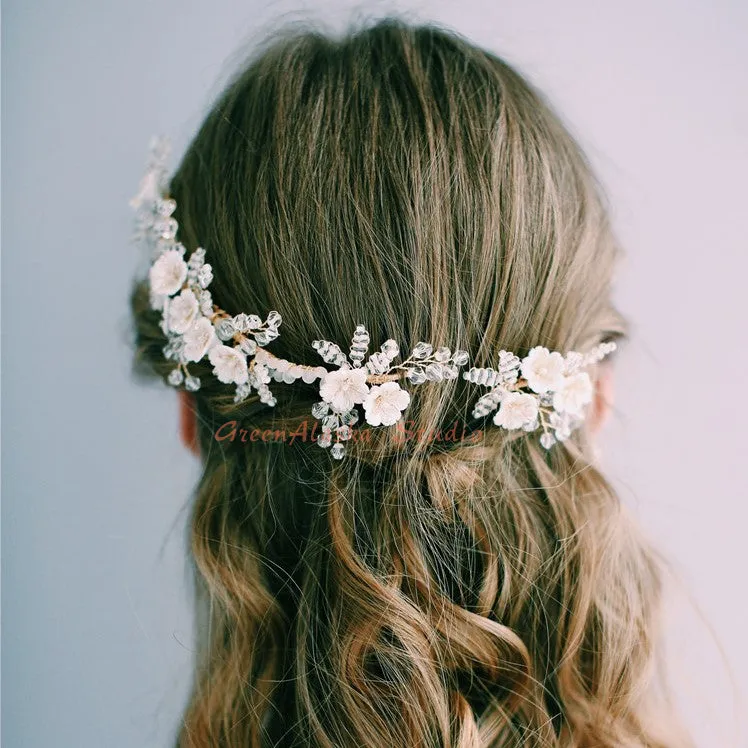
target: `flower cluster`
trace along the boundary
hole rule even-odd
[[[188,364],[202,361],[206,356],[213,368],[212,373],[220,382],[235,385],[235,403],[244,400],[255,390],[261,402],[273,406],[275,400],[268,386],[270,375],[268,369],[255,359],[258,348],[277,338],[281,317],[276,311],[270,312],[264,321],[257,315],[239,314],[233,317],[215,305],[208,287],[213,279],[212,266],[205,262],[205,249],[197,248],[185,260],[186,248],[176,239],[178,224],[173,215],[177,202],[164,196],[168,141],[157,140],[152,144],[151,157],[138,193],[129,203],[137,212],[137,236],[150,246],[153,258],[149,271],[150,304],[153,309],[162,311],[161,329],[168,340],[163,350],[165,358],[176,363],[167,378],[169,384],[196,392],[201,386],[200,378],[189,373]]]
[[[468,362],[468,352],[458,350],[453,353],[449,348],[441,347],[435,350],[431,344],[420,341],[401,363],[393,363],[401,354],[397,342],[388,338],[377,352],[372,352],[365,364],[371,336],[363,325],[358,325],[354,333],[349,354],[345,354],[338,345],[329,341],[314,340],[312,346],[326,363],[336,365],[337,369],[327,373],[322,377],[319,390],[321,400],[312,407],[312,414],[321,421],[322,435],[316,442],[324,448],[331,447],[332,456],[340,460],[345,454],[344,443],[352,437],[354,427],[360,418],[355,406],[362,405],[366,422],[372,426],[391,426],[397,423],[410,402],[410,393],[401,387],[397,380],[405,378],[413,385],[458,378],[458,367]]]
[[[154,140],[147,171],[131,204],[137,211],[137,235],[152,250],[148,275],[151,307],[161,312],[161,327],[167,341],[162,354],[175,365],[166,378],[169,384],[194,392],[201,387],[200,379],[189,372],[188,365],[207,358],[218,381],[235,387],[234,402],[242,402],[255,391],[260,402],[272,407],[277,403],[268,385],[273,381],[290,385],[300,379],[306,386],[319,382],[319,400],[312,408],[312,414],[321,424],[321,435],[316,442],[338,460],[345,455],[345,443],[352,438],[362,410],[367,425],[386,428],[400,423],[412,395],[401,383],[413,386],[456,379],[469,357],[467,352],[420,342],[404,358],[396,341],[388,338],[378,350],[369,354],[370,336],[364,325],[357,325],[347,355],[336,343],[316,339],[311,345],[327,366],[304,366],[275,356],[264,348],[279,336],[281,314],[272,310],[264,320],[254,314],[229,314],[214,303],[209,287],[213,279],[212,266],[205,261],[205,249],[197,248],[186,259],[186,249],[177,239],[176,202],[166,194],[166,161],[169,150],[168,140]],[[542,347],[533,347],[523,359],[510,352],[501,350],[496,368],[472,368],[463,374],[464,379],[489,389],[475,404],[472,417],[483,418],[493,413],[493,424],[509,430],[542,431],[539,442],[548,449],[558,441],[564,441],[579,424],[593,396],[592,380],[584,369],[596,363],[616,348],[614,343],[602,343],[586,354],[570,352],[565,355]]]
[[[614,342],[607,342],[598,345],[585,355],[574,351],[564,355],[541,346],[533,347],[522,360],[511,352],[500,351],[498,368],[472,368],[463,374],[465,380],[491,388],[476,402],[472,417],[483,418],[495,411],[492,423],[508,430],[536,431],[541,428],[540,444],[547,449],[557,442],[566,440],[583,419],[585,408],[593,399],[594,390],[591,378],[584,369],[600,361],[617,347]]]

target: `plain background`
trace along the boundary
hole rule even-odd
[[[622,494],[671,561],[683,587],[672,606],[668,626],[680,702],[704,748],[746,744],[734,727],[748,684],[745,451],[748,431],[746,325],[748,120],[748,4],[739,0],[593,2],[589,0],[530,0],[346,4],[197,0],[6,0],[3,5],[2,52],[3,327],[2,624],[3,747],[7,748],[144,748],[169,746],[188,690],[193,630],[183,540],[187,506],[198,466],[177,443],[175,395],[163,387],[140,387],[130,378],[126,296],[137,263],[127,202],[137,188],[152,133],[171,135],[178,156],[245,49],[283,22],[323,19],[334,29],[394,11],[446,24],[508,58],[546,92],[587,150],[610,195],[615,225],[628,254],[617,283],[618,302],[632,322],[633,341],[619,360],[617,409],[604,437],[604,459]],[[715,638],[733,669],[732,686],[721,665]],[[715,631],[713,638],[686,598],[691,596]]]

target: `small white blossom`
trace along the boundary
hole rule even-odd
[[[178,250],[167,250],[157,259],[151,267],[149,273],[151,292],[156,295],[173,295],[182,287],[187,275],[187,266]]]
[[[581,416],[585,407],[593,400],[593,384],[587,372],[581,372],[566,378],[559,389],[555,393],[553,399],[553,406],[555,410],[577,416]]]
[[[187,361],[199,362],[211,348],[218,343],[213,326],[207,318],[202,317],[195,321],[192,325],[183,335],[185,346],[183,351]]]
[[[364,368],[356,369],[341,369],[327,373],[323,378],[320,385],[320,395],[323,401],[330,403],[334,410],[341,412],[349,410],[356,404],[363,402],[369,391],[366,381],[367,372]]]
[[[531,349],[528,354],[522,361],[521,374],[527,381],[529,388],[538,393],[543,393],[549,391],[554,391],[560,387],[564,378],[565,360],[559,352],[550,352],[547,348],[539,346]]]
[[[177,296],[172,299],[168,309],[168,326],[170,330],[176,333],[181,334],[185,333],[191,326],[197,316],[199,309],[199,304],[197,298],[191,289],[185,289]]]
[[[509,392],[503,396],[499,409],[493,419],[495,425],[508,429],[519,429],[537,421],[539,411],[537,398],[527,393]]]
[[[220,344],[212,347],[209,352],[209,358],[210,362],[213,366],[213,372],[218,379],[224,383],[229,383],[242,384],[247,382],[249,377],[246,359],[244,355],[236,348]]]
[[[367,423],[373,426],[390,426],[398,422],[402,413],[410,402],[410,395],[395,382],[389,382],[373,387],[363,402]]]

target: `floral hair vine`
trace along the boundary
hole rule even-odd
[[[265,317],[243,313],[232,315],[216,305],[208,288],[214,277],[204,249],[199,247],[186,258],[186,248],[177,240],[176,202],[167,195],[167,162],[171,145],[166,138],[153,138],[146,172],[137,195],[129,202],[136,211],[136,239],[144,242],[151,252],[148,276],[151,308],[161,311],[161,327],[167,341],[162,354],[175,365],[166,378],[169,384],[193,392],[201,387],[200,379],[189,371],[189,365],[208,359],[219,382],[235,386],[234,402],[242,402],[255,391],[260,402],[272,407],[277,402],[269,387],[271,381],[290,384],[300,379],[308,386],[318,382],[320,400],[310,410],[321,423],[321,433],[316,442],[338,460],[345,455],[345,443],[352,438],[362,407],[366,423],[375,427],[396,425],[410,403],[411,394],[400,385],[404,379],[410,385],[456,379],[470,358],[467,352],[419,341],[405,357],[394,339],[387,339],[378,351],[369,353],[370,336],[364,325],[357,325],[347,355],[336,343],[317,339],[310,344],[327,366],[300,365],[272,355],[265,347],[279,336],[281,315],[273,310]],[[493,424],[508,430],[541,431],[539,442],[545,449],[568,438],[583,420],[585,408],[593,400],[593,383],[586,370],[617,348],[614,342],[604,342],[585,354],[572,351],[564,355],[537,345],[522,359],[510,352],[500,350],[497,368],[471,368],[461,374],[466,381],[489,388],[475,403],[471,416],[477,419],[493,415]]]

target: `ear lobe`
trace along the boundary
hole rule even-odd
[[[194,399],[193,395],[183,390],[178,392],[179,402],[179,428],[180,438],[184,446],[196,456],[200,457],[200,452],[197,434],[197,419]]]
[[[595,392],[592,410],[590,417],[590,425],[593,432],[599,431],[605,421],[612,407],[614,398],[613,375],[613,367],[607,362],[600,365],[600,369],[595,388]]]

